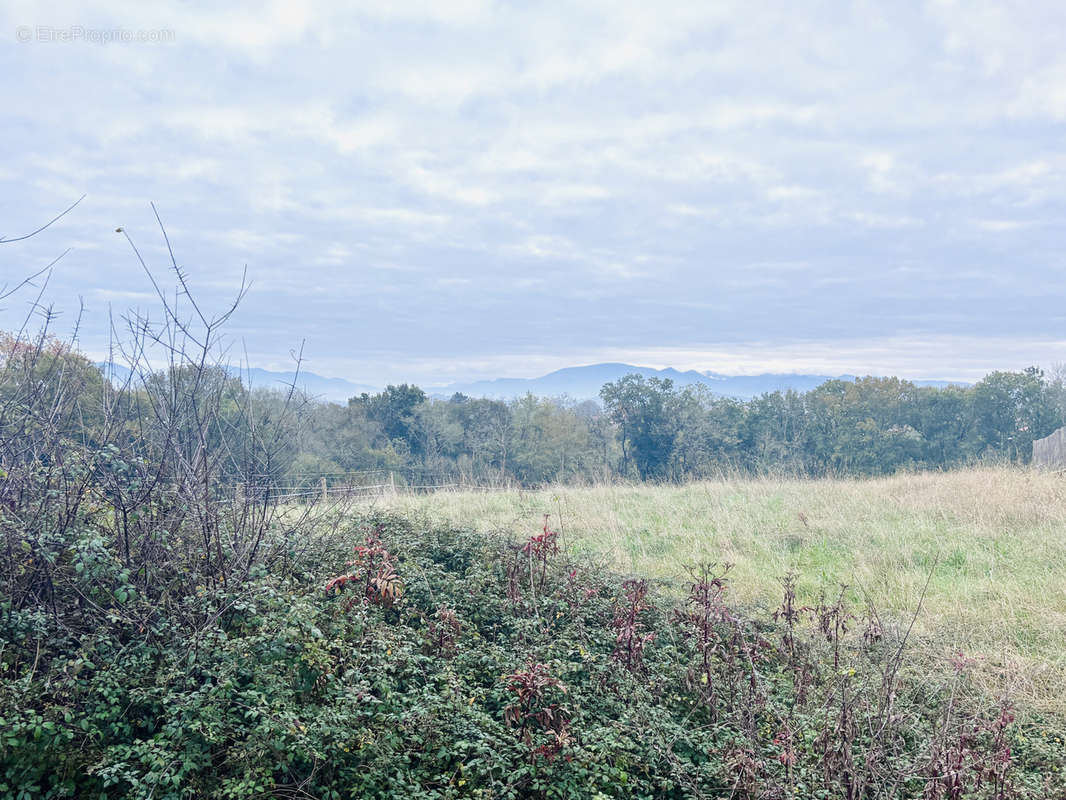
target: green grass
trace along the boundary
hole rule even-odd
[[[662,579],[683,579],[686,565],[705,560],[733,564],[731,591],[738,602],[770,609],[778,605],[781,575],[797,570],[802,601],[809,601],[846,583],[855,602],[869,600],[887,618],[906,625],[921,600],[927,580],[929,584],[915,628],[917,648],[931,668],[944,665],[955,650],[978,659],[978,679],[990,695],[1008,691],[1017,703],[1034,710],[1066,714],[1066,541],[1066,476],[1017,469],[988,468],[863,480],[728,479],[677,486],[558,487],[539,491],[446,492],[417,496],[397,496],[375,501],[387,507],[483,529],[509,529],[519,535],[536,530],[547,512],[571,548],[602,555],[614,568]]]

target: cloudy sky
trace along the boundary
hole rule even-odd
[[[310,371],[368,382],[536,375],[557,367],[607,360],[728,372],[797,371],[973,379],[992,369],[1066,361],[1066,149],[1066,3],[1047,2],[751,2],[482,2],[478,0],[266,5],[118,2],[69,5],[7,0],[1,11],[0,237],[25,234],[85,194],[76,210],[33,240],[0,247],[0,284],[18,279],[65,251],[46,292],[69,326],[81,297],[87,307],[81,347],[103,353],[107,312],[153,305],[148,282],[117,226],[123,226],[165,281],[165,251],[148,202],[154,201],[201,304],[222,309],[246,267],[253,286],[228,331],[255,367],[284,368],[302,340]],[[30,299],[25,292],[5,302],[0,327],[12,327]]]

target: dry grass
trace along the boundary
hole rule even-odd
[[[978,678],[990,694],[1008,689],[1017,703],[1034,710],[1066,714],[1066,485],[1066,476],[1017,469],[990,468],[863,480],[726,479],[679,486],[611,486],[533,491],[453,492],[388,498],[375,501],[396,509],[484,529],[535,530],[546,512],[573,548],[606,556],[620,570],[668,579],[682,578],[685,565],[702,560],[732,563],[732,591],[739,602],[771,609],[779,599],[779,578],[792,568],[800,574],[801,599],[808,600],[845,582],[859,603],[865,595],[888,617],[909,620],[932,573],[917,628],[918,646],[932,664],[942,664],[956,650],[979,659]]]

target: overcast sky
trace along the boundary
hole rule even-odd
[[[607,360],[728,372],[792,371],[973,379],[992,369],[1066,361],[1066,150],[1066,2],[851,2],[476,2],[279,3],[222,11],[186,2],[56,4],[7,0],[1,9],[0,237],[25,234],[86,193],[83,203],[48,231],[26,242],[0,247],[0,283],[19,278],[69,248],[46,293],[70,324],[80,295],[87,309],[82,348],[102,354],[107,308],[152,307],[150,286],[117,226],[123,225],[165,280],[166,261],[149,202],[156,202],[181,263],[205,306],[223,308],[247,266],[253,287],[228,331],[255,366],[284,369],[302,340],[310,371],[372,383],[537,375],[557,367]],[[30,298],[25,292],[6,302],[0,326],[10,328]]]

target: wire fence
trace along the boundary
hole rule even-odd
[[[281,486],[269,483],[259,484],[242,483],[237,485],[237,493],[252,497],[267,497],[275,501],[292,503],[382,497],[405,494],[425,494],[441,491],[490,491],[507,487],[463,481],[455,481],[424,483],[412,483],[405,480],[396,481],[395,473],[383,471],[389,477],[387,481],[375,483],[365,483],[337,479],[350,476],[354,473],[317,474],[315,481],[308,481],[293,485]],[[363,476],[371,471],[362,471]]]

